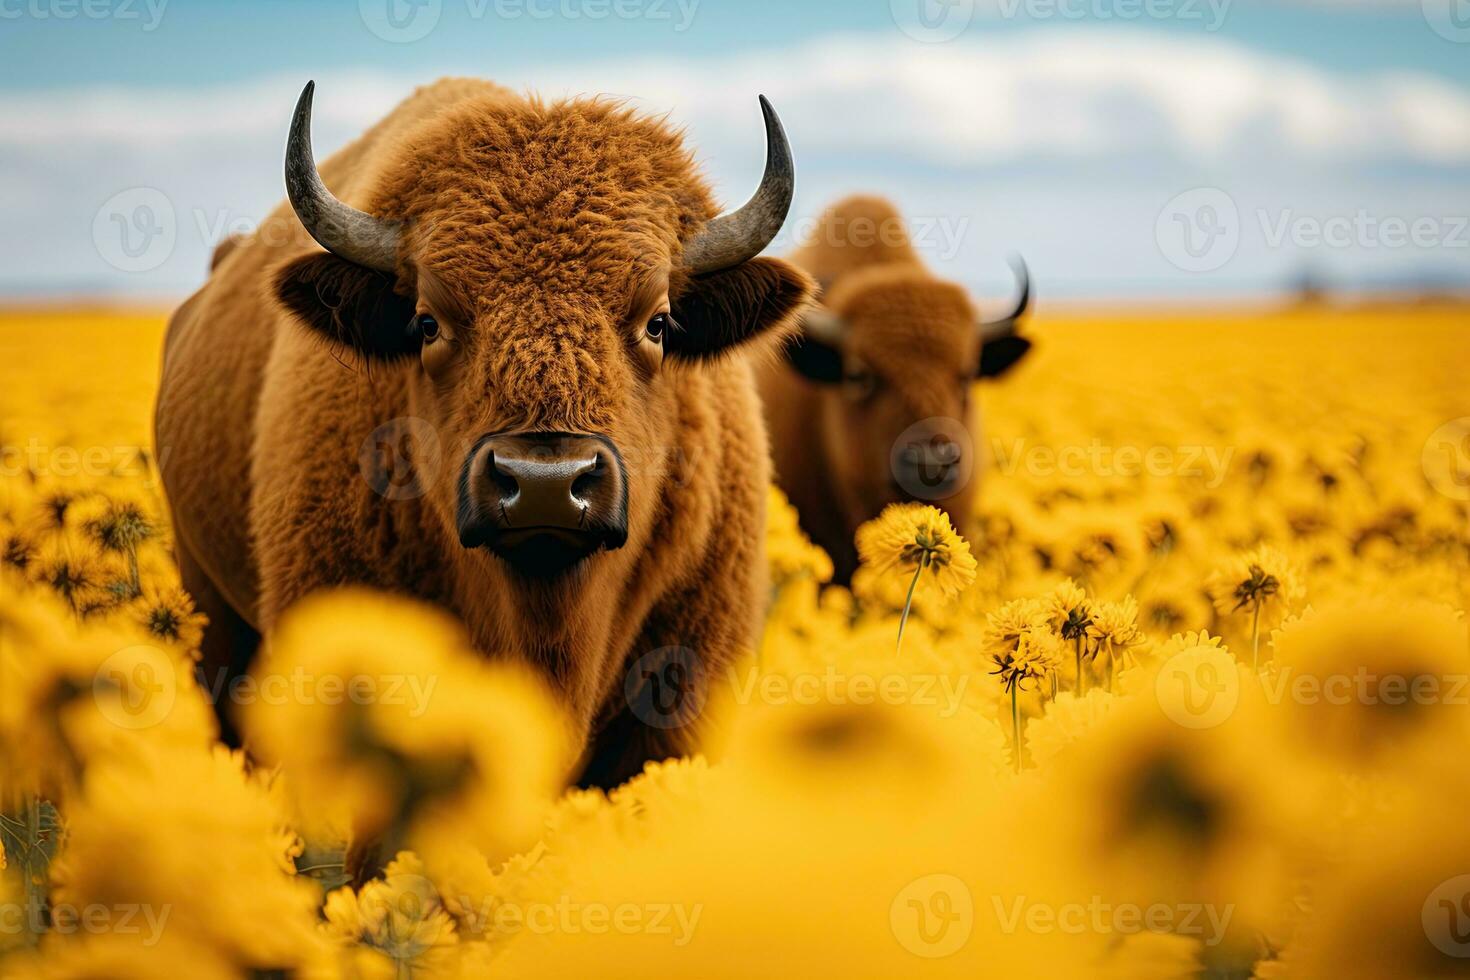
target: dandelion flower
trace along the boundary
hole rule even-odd
[[[977,566],[968,544],[954,529],[947,514],[937,508],[918,504],[898,504],[887,507],[877,520],[864,525],[857,531],[857,544],[861,558],[881,573],[892,570],[930,572],[929,581],[948,597],[956,596],[974,582]]]
[[[325,927],[328,935],[346,944],[361,943],[391,960],[402,976],[433,968],[438,953],[458,942],[454,921],[445,909],[438,890],[428,877],[422,861],[411,852],[401,852],[387,865],[383,878],[369,881],[357,893],[345,886],[328,895],[324,907]]]
[[[149,586],[135,603],[136,619],[149,634],[160,639],[177,644],[189,651],[198,651],[207,621],[206,617],[196,611],[192,598],[182,588],[175,586],[157,587]]]
[[[1259,669],[1259,636],[1263,613],[1269,611],[1282,613],[1298,602],[1304,593],[1295,570],[1282,552],[1268,546],[1262,546],[1233,559],[1226,567],[1213,574],[1206,584],[1219,613],[1230,614],[1247,611],[1251,614],[1252,669]]]
[[[1027,681],[1036,681],[1054,675],[1060,664],[1060,642],[1052,632],[1043,625],[1037,624],[1022,630],[1016,637],[1014,648],[1001,647],[991,654],[996,667],[991,673],[999,678],[1011,702],[1013,748],[1016,772],[1021,769],[1021,730],[1019,693]]]
[[[1083,662],[1089,653],[1088,632],[1094,613],[1093,605],[1082,588],[1071,579],[1067,579],[1058,585],[1046,599],[1049,623],[1052,629],[1064,640],[1072,644],[1076,676],[1076,691],[1080,696],[1085,690],[1085,676]]]
[[[136,597],[141,591],[138,555],[140,547],[158,534],[156,524],[138,501],[125,499],[115,500],[103,500],[94,512],[88,513],[82,520],[83,531],[104,553],[116,555],[125,560],[128,568],[126,598]]]
[[[879,575],[892,571],[913,572],[899,627],[898,643],[900,650],[903,632],[912,604],[913,594],[925,571],[931,573],[927,581],[946,597],[955,597],[975,581],[977,565],[967,543],[954,529],[947,514],[937,508],[920,504],[897,504],[888,506],[877,519],[861,526],[856,533],[856,542],[861,560]]]
[[[1099,604],[1092,621],[1087,628],[1087,635],[1093,642],[1094,655],[1106,654],[1108,658],[1108,682],[1111,690],[1113,677],[1120,663],[1127,665],[1131,663],[1135,651],[1147,643],[1147,638],[1137,625],[1138,607],[1136,600],[1130,595],[1120,602]]]

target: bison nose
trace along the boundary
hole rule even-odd
[[[893,476],[898,488],[910,497],[918,499],[938,499],[951,495],[959,490],[964,480],[966,467],[963,450],[959,443],[947,438],[936,438],[906,445],[893,459]]]
[[[620,457],[611,441],[602,436],[561,433],[522,432],[493,434],[482,439],[466,459],[462,476],[459,509],[460,543],[469,548],[486,547],[521,571],[539,575],[559,571],[601,548],[616,549],[626,541],[626,479]]]

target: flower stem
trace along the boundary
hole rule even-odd
[[[1252,631],[1252,644],[1253,672],[1259,672],[1259,629],[1261,610],[1261,603],[1258,601],[1253,604]]]
[[[39,797],[29,796],[24,807],[24,816],[26,840],[21,862],[21,870],[24,877],[24,897],[26,913],[27,944],[34,947],[39,944],[46,926],[46,882],[47,870],[45,858],[40,848],[41,834],[41,803]]]
[[[1085,681],[1083,672],[1082,649],[1082,640],[1081,636],[1077,636],[1074,640],[1075,649],[1077,680],[1077,685],[1076,690],[1079,697],[1085,692]]]
[[[896,654],[901,654],[902,639],[904,631],[910,612],[914,594],[916,587],[925,565],[925,559],[920,559],[909,588],[902,613],[898,631]]]
[[[141,595],[141,582],[139,561],[136,546],[130,543],[127,547],[126,551],[129,569],[129,585],[130,591],[129,598],[136,598]]]
[[[1021,771],[1020,716],[1018,702],[1018,691],[1019,683],[1011,687],[1011,700],[1013,727],[1014,765],[1015,771],[1018,775]]]

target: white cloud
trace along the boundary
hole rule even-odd
[[[1266,191],[1274,181],[1295,185],[1302,170],[1345,175],[1372,172],[1385,162],[1451,169],[1470,167],[1470,92],[1425,74],[1336,75],[1297,60],[1253,51],[1227,39],[1143,32],[1058,29],[921,46],[885,35],[833,36],[788,49],[715,58],[621,58],[603,63],[548,65],[529,76],[496,79],[549,94],[624,94],[684,125],[727,200],[743,197],[760,167],[757,91],[771,96],[793,137],[809,202],[859,175],[903,198],[916,173],[945,175],[943,186],[1003,188],[1008,173],[1035,190],[1038,169],[1061,168],[1054,190],[1080,216],[1122,190],[1138,195],[1137,174],[1152,173],[1176,193],[1198,174],[1244,174]],[[12,225],[0,246],[0,288],[82,280],[130,289],[174,289],[198,280],[210,240],[221,228],[265,213],[281,195],[281,154],[289,113],[304,78],[273,76],[248,83],[177,90],[115,87],[41,91],[0,103],[0,199]],[[97,208],[121,189],[157,187],[170,198],[182,222],[176,255],[148,277],[122,275],[102,261],[90,238]],[[364,70],[319,78],[315,133],[321,154],[342,143],[389,109],[419,80]],[[1134,163],[1126,176],[1092,161]],[[1083,276],[1106,277],[1102,264]],[[1059,240],[1075,230],[1049,228]]]

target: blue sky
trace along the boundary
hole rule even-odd
[[[197,285],[212,239],[263,216],[280,196],[279,153],[292,98],[307,77],[318,78],[318,146],[324,153],[349,138],[415,85],[443,74],[474,74],[545,92],[625,94],[683,124],[723,197],[742,198],[760,169],[756,91],[768,92],[785,118],[798,153],[799,193],[791,234],[798,235],[831,198],[856,190],[882,192],[902,204],[935,267],[987,294],[1004,290],[1006,251],[1021,250],[1054,296],[1123,298],[1260,292],[1279,288],[1307,271],[1347,285],[1470,278],[1470,234],[1457,226],[1470,212],[1470,0],[1351,0],[1291,3],[1218,0],[376,0],[0,0],[0,203],[11,227],[0,241],[0,297],[79,293],[173,297]],[[108,237],[164,218],[172,224],[166,251],[134,261]]]
[[[672,19],[532,17],[529,7],[505,6],[508,16],[474,15],[495,8],[463,0],[443,2],[435,31],[413,43],[390,43],[366,31],[358,3],[346,0],[152,0],[163,9],[154,27],[148,0],[114,0],[110,17],[19,16],[0,20],[5,57],[0,62],[0,81],[7,92],[94,83],[127,83],[158,87],[238,80],[288,68],[310,72],[332,67],[376,65],[425,71],[471,71],[492,75],[503,66],[520,68],[586,56],[719,52],[801,40],[836,32],[892,32],[894,15],[886,0],[699,0],[685,29],[674,0],[666,4]],[[1470,86],[1470,50],[1429,33],[1418,3],[1294,3],[1245,0],[1232,3],[1218,35],[1259,50],[1277,52],[1345,73],[1399,69],[1425,72]],[[970,31],[998,35],[1050,27],[1037,18],[977,16]],[[1194,23],[1182,18],[1132,22],[1160,33],[1195,33]],[[1108,6],[1077,4],[1081,18],[1065,22],[1102,28],[1117,23],[1096,16]],[[12,14],[34,6],[37,0],[5,0],[0,9]],[[559,7],[548,0],[538,11]]]

